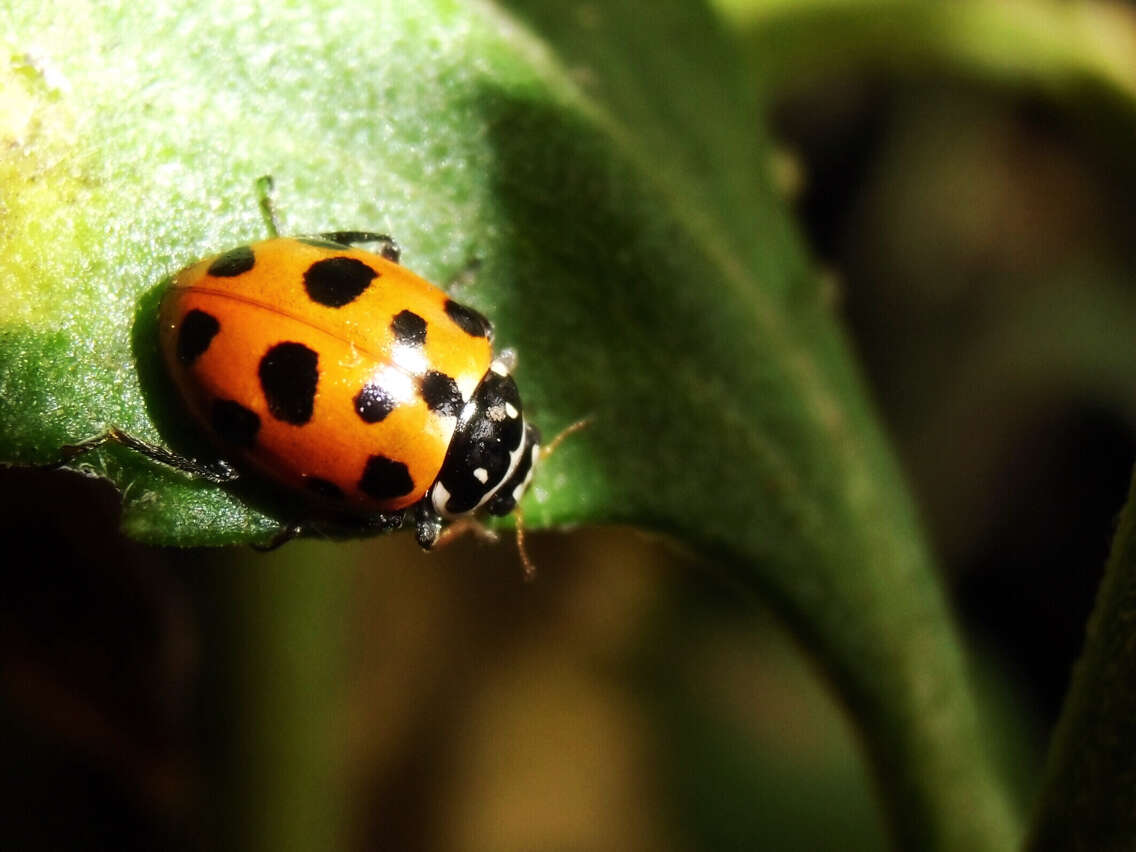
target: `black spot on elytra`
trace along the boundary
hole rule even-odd
[[[287,342],[277,344],[270,348],[260,361],[258,372],[261,387],[264,393],[270,413],[278,420],[297,425],[303,425],[311,419],[319,376],[317,353],[301,343]]]
[[[211,414],[211,423],[214,431],[221,440],[234,446],[247,449],[254,446],[260,426],[260,418],[256,413],[234,401],[221,399],[213,403]]]
[[[387,500],[407,495],[413,490],[414,484],[405,464],[380,455],[371,455],[366,463],[359,485],[361,491],[377,500]]]
[[[255,264],[255,256],[250,246],[242,246],[226,252],[215,259],[208,268],[208,274],[217,277],[233,277],[238,276],[252,269]]]
[[[329,307],[339,308],[352,302],[362,294],[379,273],[358,259],[347,257],[332,257],[313,263],[305,272],[303,277],[305,290],[313,301]]]
[[[447,300],[444,307],[445,312],[458,327],[471,336],[491,338],[492,327],[488,319],[481,314],[474,310],[451,300]]]
[[[363,421],[370,424],[377,423],[381,421],[395,409],[397,403],[386,390],[377,384],[366,384],[353,399],[356,412]]]
[[[182,364],[187,366],[191,364],[207,350],[220,328],[218,320],[212,315],[194,308],[184,316],[178,328],[175,350],[177,360]]]
[[[457,385],[453,378],[443,373],[436,371],[428,371],[419,381],[419,387],[422,398],[431,410],[446,416],[457,416],[462,410],[464,403]]]
[[[322,498],[335,500],[342,499],[344,495],[339,486],[328,480],[317,476],[306,475],[304,478],[304,485],[307,490]]]
[[[424,345],[427,331],[427,323],[422,317],[408,310],[403,310],[393,318],[390,327],[397,342],[407,345]]]

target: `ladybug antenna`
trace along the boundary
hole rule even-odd
[[[274,189],[274,178],[270,175],[264,175],[256,180],[256,188],[260,210],[270,237],[275,238],[279,235],[278,223],[275,209],[272,199],[272,193]]]
[[[528,552],[525,541],[525,526],[522,508],[519,504],[514,509],[516,542],[519,555],[524,571],[524,578],[526,582],[532,582],[536,576],[536,567]],[[553,453],[565,439],[572,434],[589,426],[593,422],[594,416],[588,416],[577,421],[564,428],[547,446],[541,448],[540,455],[541,459],[545,459]]]
[[[547,446],[541,448],[540,456],[542,460],[547,459],[560,445],[569,436],[591,425],[594,420],[594,415],[590,415],[570,424],[558,433]]]
[[[532,582],[536,576],[536,567],[529,555],[525,542],[525,529],[523,513],[519,505],[514,509],[516,542],[519,556],[524,570],[524,578],[526,582]]]

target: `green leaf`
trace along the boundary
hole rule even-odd
[[[1136,644],[1133,640],[1132,614],[1136,605],[1136,477],[1122,513],[1101,589],[1089,624],[1085,650],[1076,667],[1072,685],[1053,738],[1047,770],[1026,849],[1035,850],[1084,849],[1118,849],[1130,847],[1136,834],[1136,809],[1133,794],[1136,766],[1132,745],[1136,740]]]
[[[763,99],[828,80],[837,81],[867,70],[909,75],[943,73],[982,82],[1031,87],[1074,108],[1106,104],[1114,119],[1125,124],[1129,132],[1136,128],[1136,67],[1131,58],[1136,45],[1129,11],[1121,5],[1095,2],[1061,3],[1015,0],[995,3],[979,0],[945,3],[928,3],[891,0],[715,0],[717,4],[746,35],[745,40],[758,73],[758,83]]]
[[[3,77],[5,227],[0,236],[5,289],[0,342],[0,457],[13,462],[48,462],[61,445],[114,426],[187,452],[204,450],[180,418],[156,365],[152,327],[155,287],[185,263],[259,236],[263,231],[250,187],[258,174],[274,174],[286,230],[309,232],[360,227],[396,233],[409,267],[441,282],[479,257],[481,271],[459,296],[495,319],[499,341],[519,351],[518,382],[534,420],[549,434],[583,416],[594,419],[539,470],[525,508],[533,525],[627,522],[675,536],[749,592],[766,596],[822,663],[859,725],[895,831],[907,849],[1005,849],[1016,830],[984,750],[960,651],[901,477],[871,411],[847,344],[770,176],[772,156],[737,55],[709,12],[693,0],[614,4],[514,3],[511,15],[490,4],[389,2],[255,8],[206,3],[151,9],[26,5],[8,25],[9,66]],[[195,483],[115,447],[82,461],[123,490],[125,529],[146,541],[181,545],[233,543],[263,538],[277,523],[248,492]]]
[[[1132,174],[1131,144],[1136,133],[1136,30],[1129,7],[1108,3],[986,2],[908,3],[885,0],[717,0],[744,33],[764,98],[772,100],[798,89],[868,71],[904,74],[907,86],[916,75],[939,75],[1041,95],[1073,113],[1083,138],[1091,141],[1095,170],[1129,182]],[[1136,603],[1133,534],[1134,490],[1123,511],[1087,636],[1051,746],[1026,849],[1129,849],[1136,834],[1133,803],[1134,682],[1136,637],[1131,614]],[[1131,408],[1133,342],[1131,286],[1115,286],[1106,277],[1112,258],[1095,254],[1089,267],[1051,271],[1047,280],[1028,282],[1033,294],[1023,295],[1000,327],[993,325],[943,383],[929,382],[941,410],[949,412],[954,388],[967,387],[968,405],[996,391],[1004,401],[1007,390],[1019,397],[1072,391],[1123,410]],[[929,417],[934,429],[922,437],[927,447],[940,446],[935,435],[959,428],[958,418]],[[1000,439],[996,431],[980,438],[987,443]]]

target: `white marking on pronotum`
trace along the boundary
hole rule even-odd
[[[471,511],[475,511],[479,509],[489,501],[503,485],[509,481],[518,466],[522,456],[525,445],[525,437],[527,434],[527,429],[522,429],[522,434],[520,442],[509,453],[509,464],[505,472],[495,484],[495,488],[488,491]]]
[[[531,453],[531,464],[524,480],[515,487],[513,493],[514,500],[519,503],[532,480],[536,465],[540,455],[540,446],[534,443]]]
[[[512,403],[507,401],[505,404],[505,409],[507,414],[510,419],[515,419],[520,415],[517,409]]]
[[[473,475],[480,483],[485,484],[488,482],[489,476],[487,469],[483,467],[479,467],[473,471]]]
[[[504,377],[509,375],[509,371],[506,364],[499,360],[495,360],[491,363],[490,370],[500,376]]]
[[[446,511],[446,505],[450,499],[451,495],[440,480],[436,480],[431,493],[432,502],[436,511],[445,518],[453,517]]]

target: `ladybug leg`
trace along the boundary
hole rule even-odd
[[[400,511],[389,513],[379,513],[366,519],[364,525],[366,531],[372,531],[384,533],[394,531],[399,529],[405,524],[405,512]]]
[[[76,458],[109,443],[115,443],[135,451],[160,464],[214,483],[224,483],[239,479],[239,473],[226,462],[221,460],[207,464],[171,452],[164,448],[139,439],[112,426],[104,433],[71,445],[61,447],[61,458],[55,462],[42,465],[42,469],[56,469],[64,467]]]
[[[496,355],[495,360],[503,365],[508,373],[512,373],[517,364],[517,354],[515,350],[511,348],[506,348],[499,351]]]
[[[446,545],[465,533],[473,533],[484,540],[492,542],[497,540],[497,535],[471,516],[463,516],[455,519],[445,525],[428,498],[419,502],[413,509],[414,515],[417,541],[424,550],[429,550]]]
[[[523,567],[525,582],[532,582],[536,576],[536,567],[529,555],[526,542],[524,516],[521,508],[518,504],[514,510],[515,524],[515,539],[519,557]]]
[[[260,552],[270,552],[291,541],[306,534],[327,532],[327,528],[320,525],[306,522],[299,521],[282,526],[265,544],[251,544],[252,548]],[[404,523],[404,512],[395,512],[393,513],[382,513],[366,518],[362,526],[363,531],[389,532],[401,528]]]
[[[383,257],[395,263],[400,261],[401,249],[396,241],[389,235],[366,231],[353,230],[322,233],[318,236],[331,241],[345,245],[375,242],[381,244],[380,253]],[[270,174],[259,177],[255,183],[258,200],[258,204],[269,236],[275,238],[280,234],[277,214],[272,196],[274,188],[274,179]]]
[[[476,518],[472,516],[463,516],[453,520],[441,530],[440,534],[434,544],[436,548],[444,547],[460,537],[468,534],[485,543],[496,543],[499,539],[498,534],[486,526]]]
[[[444,547],[463,535],[471,534],[482,542],[495,543],[499,540],[498,534],[473,516],[463,516],[452,521],[442,530],[434,542],[433,547],[437,548]],[[526,583],[536,578],[536,567],[529,555],[526,544],[524,520],[520,507],[516,506],[513,511],[516,524],[515,531],[516,543]]]
[[[270,238],[276,238],[279,233],[278,222],[274,204],[272,198],[272,194],[274,187],[274,178],[270,175],[264,175],[257,179],[255,186],[258,198],[258,204]]]
[[[360,243],[381,243],[380,254],[385,258],[395,263],[399,262],[401,255],[401,248],[395,240],[388,235],[365,231],[339,231],[318,234],[321,238],[348,246]]]
[[[307,531],[307,527],[302,523],[293,523],[282,526],[265,544],[253,543],[250,545],[253,549],[261,553],[265,553],[273,551],[296,538],[300,537],[303,533]]]
[[[414,516],[416,536],[419,545],[425,550],[431,550],[442,535],[442,519],[425,498],[414,507]]]

